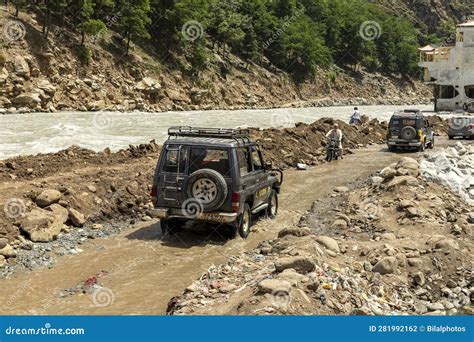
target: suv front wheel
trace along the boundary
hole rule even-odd
[[[243,213],[241,215],[239,220],[238,231],[239,235],[243,238],[247,238],[250,233],[250,230],[252,222],[252,216],[250,208],[250,206],[246,203],[244,207]]]

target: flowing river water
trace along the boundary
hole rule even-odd
[[[297,108],[290,108],[251,110],[224,110],[152,113],[133,112],[127,113],[103,112],[66,112],[0,115],[0,159],[5,159],[13,156],[55,152],[66,148],[72,145],[76,145],[96,151],[102,150],[107,147],[116,150],[126,147],[130,144],[147,143],[153,138],[159,143],[167,138],[167,127],[175,125],[210,127],[232,127],[245,126],[266,128],[271,127],[291,127],[298,122],[310,123],[324,117],[331,117],[348,121],[354,107]],[[371,119],[388,120],[395,111],[406,108],[406,106],[368,106],[359,108],[362,113],[368,115]],[[433,106],[417,106],[422,110],[431,111]]]

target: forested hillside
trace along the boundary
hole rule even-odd
[[[294,75],[298,81],[314,75],[317,67],[328,68],[333,64],[340,65],[356,66],[396,73],[407,74],[416,72],[416,52],[419,34],[410,22],[399,16],[386,13],[382,7],[364,0],[231,0],[225,1],[211,0],[15,0],[18,11],[28,10],[40,12],[44,33],[46,37],[53,26],[67,26],[78,31],[82,35],[81,44],[86,46],[93,38],[107,30],[112,30],[121,34],[127,52],[131,42],[139,43],[149,41],[162,55],[174,51],[184,53],[196,72],[204,68],[211,58],[208,48],[212,47],[224,55],[229,51],[248,61],[263,63],[265,58],[272,64]]]
[[[428,42],[443,41],[450,33],[461,14],[469,15],[469,7],[460,0],[448,11],[435,10],[447,16],[445,21],[440,14],[435,28],[423,24],[418,14],[425,13],[427,2],[446,3],[436,0],[412,1],[322,0],[14,0],[3,0],[0,13],[0,70],[0,106],[14,110],[26,107],[34,110],[75,109],[149,110],[230,107],[274,106],[312,99],[330,99],[323,104],[342,103],[365,103],[355,98],[364,98],[370,103],[408,103],[427,100],[430,92],[417,81],[419,75],[417,47]],[[52,95],[35,97],[41,87],[48,88]],[[54,93],[48,83],[59,90]]]

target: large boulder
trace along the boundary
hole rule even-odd
[[[38,93],[25,93],[19,95],[11,100],[12,104],[17,107],[28,107],[35,106],[40,103],[41,103],[41,99]]]
[[[266,279],[261,281],[258,285],[258,292],[262,294],[268,293],[273,294],[284,292],[285,293],[289,293],[291,288],[291,284],[288,281],[276,279]]]
[[[147,93],[157,93],[161,88],[161,87],[160,83],[149,77],[144,77],[141,81],[137,83],[136,88],[138,90]]]
[[[339,253],[340,251],[339,246],[336,240],[327,236],[318,236],[317,238],[316,236],[316,241],[327,249],[336,253]]]
[[[36,87],[42,90],[47,94],[50,95],[54,95],[55,91],[56,93],[56,88],[47,80],[46,79],[39,81],[39,82]]]
[[[27,79],[29,79],[30,75],[30,69],[28,64],[25,59],[22,56],[19,55],[15,56],[13,60],[14,68],[14,73],[18,76],[23,77]]]
[[[307,273],[313,271],[315,268],[315,264],[308,257],[298,256],[293,257],[284,257],[279,259],[275,261],[275,268],[277,272],[281,272],[287,269],[291,268],[295,269],[299,273]]]
[[[50,205],[47,209],[51,211],[57,218],[60,222],[65,223],[66,223],[69,217],[69,210],[60,205],[55,203],[55,204]]]
[[[405,185],[412,186],[418,186],[419,184],[418,180],[415,177],[411,176],[400,176],[393,178],[387,185],[387,189],[390,189],[395,188],[399,186]]]
[[[9,76],[9,74],[6,68],[1,68],[0,66],[0,84],[1,84],[5,83]]]
[[[85,223],[85,216],[81,213],[78,211],[72,208],[70,208],[69,211],[69,218],[72,224],[76,227],[82,227]]]
[[[11,245],[7,244],[6,246],[1,249],[0,250],[0,255],[4,256],[6,258],[16,257],[16,252],[14,248]]]
[[[414,159],[409,157],[403,157],[396,165],[397,173],[406,175],[416,177],[419,175],[420,171],[420,166],[417,160]]]
[[[393,273],[397,270],[398,266],[398,262],[397,258],[393,257],[385,257],[377,262],[371,271],[376,272],[382,274],[388,274]]]
[[[42,192],[36,199],[36,203],[38,206],[43,208],[55,203],[59,202],[62,196],[61,192],[58,191],[53,189],[47,189]]]
[[[29,237],[32,241],[39,242],[48,242],[54,240],[58,236],[62,229],[63,223],[55,213],[42,209],[34,209],[26,215],[21,224],[21,228]]]

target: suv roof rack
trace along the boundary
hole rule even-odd
[[[238,138],[249,138],[250,134],[250,129],[237,129],[215,128],[192,127],[190,126],[173,126],[168,129],[168,135],[178,137],[178,136],[189,137],[200,137],[223,138],[235,139]]]

